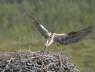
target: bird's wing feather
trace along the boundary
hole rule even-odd
[[[84,39],[84,37],[88,35],[92,30],[92,29],[91,25],[90,27],[85,28],[79,31],[74,32],[70,32],[66,34],[68,35],[66,37],[62,37],[58,39],[57,38],[57,42],[61,43],[62,44],[68,44],[77,42],[83,39]]]
[[[67,35],[67,33],[62,33],[64,34],[55,34],[55,37],[60,38],[66,37]]]
[[[40,26],[44,32],[48,33],[48,31],[41,23]]]
[[[32,22],[37,29],[41,34],[43,36],[46,38],[50,37],[49,36],[49,33],[47,29],[34,18],[34,20],[32,17]]]

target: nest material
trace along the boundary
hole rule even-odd
[[[27,51],[18,51],[16,52],[10,52],[4,53],[0,53],[0,72],[80,72],[76,67],[75,65],[70,63],[68,57],[61,53],[52,53],[52,52],[50,53],[41,51],[37,52]]]

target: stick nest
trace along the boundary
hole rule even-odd
[[[0,52],[0,72],[80,72],[76,67],[75,65],[70,63],[69,60],[69,58],[62,53],[57,53],[49,52],[39,51],[35,52],[29,51],[19,51],[15,52],[7,52],[3,53],[5,52]]]

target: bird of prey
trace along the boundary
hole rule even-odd
[[[79,41],[84,39],[92,30],[92,26],[89,26],[85,28],[78,31],[72,31],[68,33],[59,34],[50,32],[41,24],[40,24],[34,17],[32,21],[34,25],[44,38],[47,39],[46,43],[44,44],[46,49],[48,47],[52,44],[55,43],[57,43],[63,45],[63,44],[66,45],[73,43],[79,42]]]

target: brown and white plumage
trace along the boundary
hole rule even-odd
[[[90,25],[89,27],[82,29],[78,31],[74,31],[67,33],[67,35],[64,39],[64,37],[59,38],[61,39],[57,39],[60,37],[55,37],[57,38],[55,40],[61,44],[65,44],[66,45],[72,43],[79,42],[79,41],[84,39],[92,30],[92,27]]]
[[[92,27],[90,26],[86,28],[82,29],[78,31],[74,31],[67,33],[60,34],[54,33],[49,32],[46,28],[35,19],[33,19],[33,23],[37,29],[41,34],[43,36],[45,36],[43,37],[47,39],[47,40],[45,44],[45,47],[47,47],[54,43],[58,43],[62,45],[65,44],[63,45],[68,45],[69,44],[78,42],[83,39],[92,31]]]
[[[51,33],[41,24],[34,18],[33,17],[32,22],[33,24],[41,34],[43,36],[45,37],[43,38],[48,38],[49,37]]]

